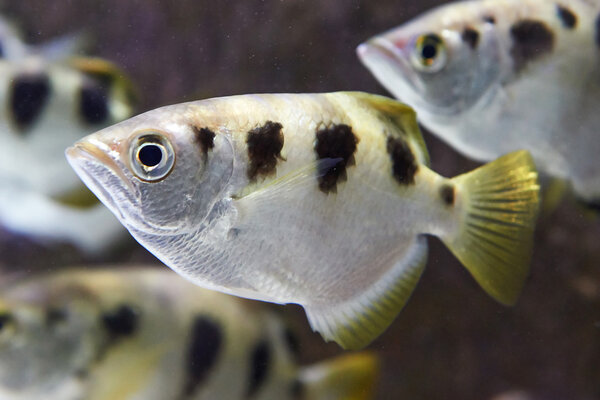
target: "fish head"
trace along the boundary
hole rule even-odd
[[[43,387],[51,391],[53,386],[59,385],[93,357],[89,340],[94,330],[90,328],[90,314],[74,304],[61,306],[25,301],[0,301],[0,394],[31,393]]]
[[[208,160],[209,151],[203,151],[198,128],[192,121],[195,117],[187,104],[156,109],[93,134],[77,142],[66,151],[68,161],[83,181],[114,214],[132,234],[157,235],[161,237],[194,232],[211,211],[232,174],[232,147],[225,135],[217,135],[211,143],[210,164]]]
[[[500,70],[500,43],[494,24],[478,19],[472,23],[467,22],[470,18],[458,15],[454,18],[448,18],[448,10],[444,7],[373,38],[357,47],[357,54],[364,65],[373,73],[380,83],[396,97],[414,107],[419,114],[457,116],[469,109],[498,81]]]

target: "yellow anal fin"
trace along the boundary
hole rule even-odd
[[[539,188],[535,166],[530,154],[526,151],[518,151],[506,155],[475,170],[457,177],[453,179],[459,199],[456,205],[462,209],[459,231],[441,239],[463,264],[485,291],[500,303],[511,305],[515,303],[521,291],[529,271],[534,229],[539,207]]]
[[[304,398],[319,400],[333,399],[342,400],[368,400],[373,398],[379,373],[379,361],[376,355],[370,352],[362,352],[342,356],[302,369],[297,380],[302,384]]]
[[[324,339],[328,341],[333,340],[345,349],[355,350],[365,347],[386,330],[407,302],[417,284],[424,269],[427,253],[427,245],[426,238],[421,236],[403,238],[398,246],[399,252],[395,260],[385,260],[385,264],[390,264],[387,272],[369,288],[342,302],[333,304],[304,305],[309,321],[313,330],[318,331]]]

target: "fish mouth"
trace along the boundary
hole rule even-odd
[[[76,143],[64,152],[69,163],[76,173],[84,183],[115,215],[121,219],[125,219],[125,215],[115,199],[115,195],[117,191],[127,198],[129,202],[134,202],[136,190],[132,185],[117,162],[107,151],[102,148],[107,147],[102,143],[95,143],[88,141],[81,141]],[[116,192],[113,194],[106,189],[109,185]]]
[[[397,98],[402,99],[408,95],[407,90],[418,92],[420,88],[420,80],[413,68],[408,57],[404,54],[405,50],[397,47],[389,40],[383,37],[376,37],[368,41],[359,45],[356,50],[357,55],[360,60],[385,87]]]

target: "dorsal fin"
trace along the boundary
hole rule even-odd
[[[370,94],[362,92],[348,92],[348,95],[352,96],[376,110],[387,117],[397,126],[404,132],[411,145],[416,147],[422,158],[421,162],[428,166],[429,164],[429,156],[426,145],[417,122],[417,118],[415,110],[409,106],[405,104],[384,96]]]
[[[68,64],[72,67],[86,74],[93,76],[111,86],[113,85],[118,90],[117,94],[123,97],[122,101],[134,107],[138,102],[139,95],[134,85],[121,69],[111,62],[97,57],[79,57],[75,56],[68,59]]]

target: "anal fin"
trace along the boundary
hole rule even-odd
[[[359,349],[365,347],[386,330],[409,299],[422,273],[426,262],[427,250],[426,238],[422,236],[416,236],[407,246],[402,258],[395,263],[378,281],[365,291],[341,303],[329,305],[304,305],[312,330],[319,331],[323,338],[328,341],[333,340],[345,349]]]

